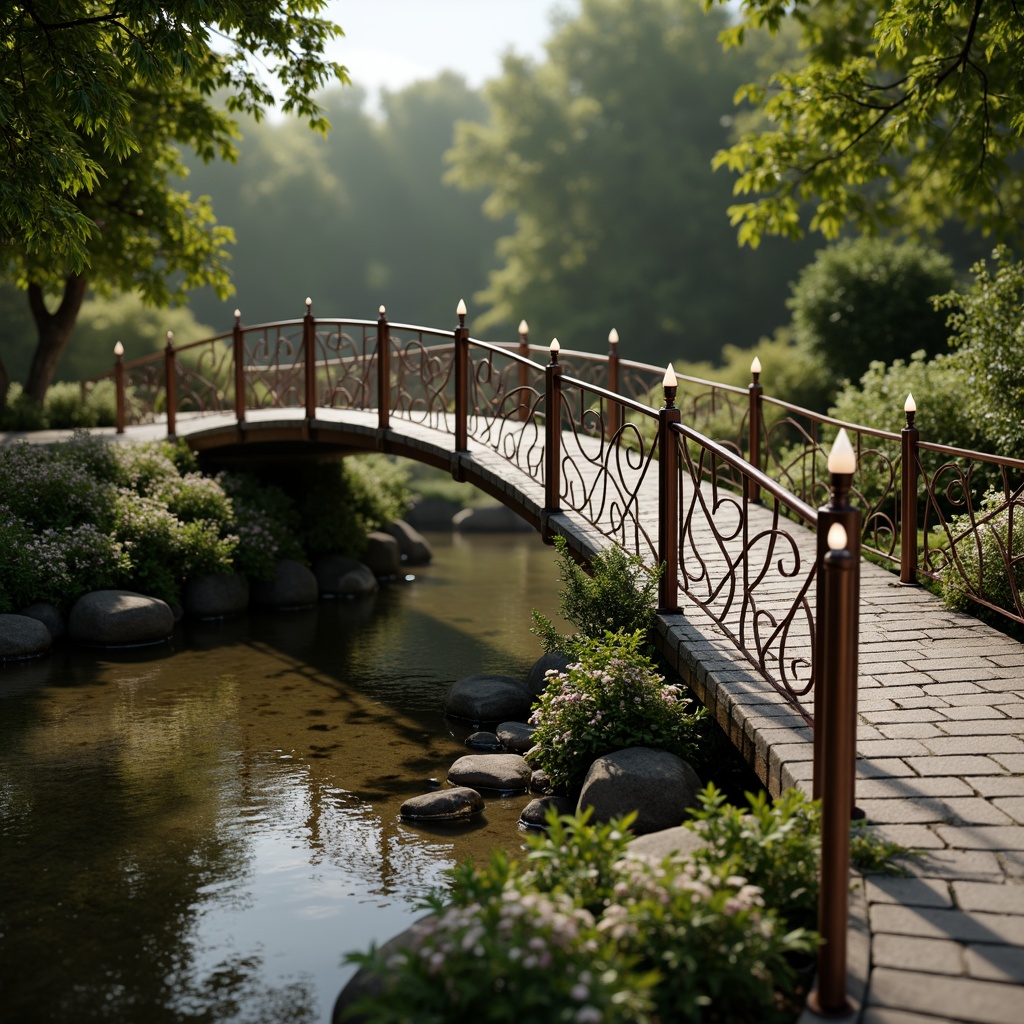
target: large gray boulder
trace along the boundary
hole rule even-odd
[[[563,673],[570,662],[567,656],[559,652],[550,652],[545,654],[534,663],[529,672],[526,680],[526,684],[534,695],[538,696],[545,692],[548,684],[547,671],[552,670]]]
[[[461,507],[457,502],[437,497],[427,497],[418,501],[406,515],[406,520],[410,525],[419,530],[438,531],[451,531],[453,517],[460,511]]]
[[[250,587],[250,601],[255,606],[282,610],[307,607],[316,603],[318,596],[317,580],[312,571],[300,562],[292,559],[283,559],[276,562],[273,580],[253,582]]]
[[[348,1012],[353,1005],[370,996],[378,996],[387,989],[389,975],[372,972],[366,968],[360,968],[342,989],[335,1003],[332,1014],[332,1024],[364,1024],[369,1019],[363,1014],[353,1014]],[[429,923],[433,918],[434,914],[429,914],[415,921],[411,926],[381,945],[379,950],[386,963],[405,949],[415,949],[421,944]]]
[[[531,770],[522,757],[514,754],[470,754],[460,758],[449,768],[448,781],[451,785],[494,790],[504,793],[525,792],[530,786]]]
[[[463,532],[528,532],[533,529],[526,521],[503,505],[497,505],[463,509],[452,518],[452,525],[455,530]]]
[[[313,570],[321,596],[332,597],[354,597],[370,595],[380,588],[376,577],[365,564],[353,558],[339,555],[326,555],[316,559],[313,564]]]
[[[669,854],[678,854],[687,857],[697,850],[709,846],[708,841],[698,832],[681,825],[637,836],[629,842],[627,856],[644,858],[659,863]]]
[[[427,793],[410,798],[401,805],[400,816],[408,820],[421,821],[448,822],[466,820],[480,813],[486,807],[482,796],[474,789],[463,785]]]
[[[66,618],[59,608],[49,602],[37,602],[20,610],[18,614],[32,618],[37,620],[45,625],[54,641],[61,639],[65,635],[67,627]]]
[[[250,593],[249,582],[243,574],[207,574],[191,579],[185,584],[182,594],[182,604],[185,615],[193,618],[206,619],[224,618],[244,611],[248,608]]]
[[[528,717],[533,699],[533,695],[522,681],[510,676],[485,674],[479,674],[460,679],[452,684],[445,699],[443,711],[450,716],[477,724],[515,720],[524,720]]]
[[[33,657],[46,653],[52,645],[52,637],[46,625],[37,618],[21,614],[0,614],[0,660],[10,660]]]
[[[428,564],[432,559],[432,548],[420,532],[404,520],[398,519],[387,524],[384,528],[384,532],[395,538],[399,544],[402,560],[411,565]]]
[[[378,531],[368,533],[366,540],[367,544],[363,559],[364,563],[377,578],[390,578],[397,577],[402,574],[401,559],[401,549],[398,541],[390,534]]]
[[[166,640],[173,632],[174,616],[169,604],[157,598],[123,590],[104,590],[89,593],[80,598],[71,609],[68,624],[68,631],[71,641],[90,646],[133,646],[157,643]]]
[[[702,787],[701,781],[690,765],[675,754],[643,747],[633,747],[598,758],[592,765],[585,778],[578,802],[578,810],[593,806],[593,821],[605,822],[633,811],[638,813],[631,830],[637,835],[658,831],[679,825],[691,809],[698,806],[697,795]]]

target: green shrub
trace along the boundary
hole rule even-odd
[[[628,555],[616,545],[596,554],[590,562],[591,577],[574,561],[564,538],[556,537],[554,541],[563,587],[560,598],[560,614],[579,631],[570,637],[559,634],[551,621],[535,609],[532,614],[534,627],[531,631],[538,635],[546,652],[557,651],[572,655],[582,642],[603,638],[607,632],[633,633],[639,631],[646,637],[654,622],[653,608],[661,569],[651,572],[638,557]]]
[[[235,570],[254,580],[261,581],[273,578],[275,563],[281,558],[304,559],[304,553],[296,538],[298,527],[298,516],[292,501],[280,488],[260,483],[249,474],[223,473],[218,479],[231,501],[233,516],[231,531],[237,540],[234,556]]]
[[[296,527],[301,545],[309,557],[333,553],[357,556],[364,550],[366,533],[403,514],[408,505],[409,495],[405,470],[392,460],[380,454],[339,459],[295,463],[268,474],[266,479],[289,495],[297,512]]]
[[[232,555],[237,541],[232,537],[221,537],[216,524],[203,520],[184,523],[169,511],[158,499],[137,494],[126,488],[120,491],[114,501],[114,533],[122,542],[129,561],[126,573],[133,588],[173,603],[179,599],[181,585],[192,576],[207,573],[229,573],[233,571]]]
[[[46,601],[58,606],[67,607],[86,592],[114,586],[127,570],[128,562],[120,542],[91,524],[80,524],[59,529],[47,528],[36,533],[5,506],[0,506],[0,612],[12,612],[38,601]]]
[[[873,360],[907,359],[918,349],[934,355],[946,349],[945,317],[935,309],[931,298],[949,289],[953,283],[952,263],[946,256],[917,243],[864,237],[844,240],[817,253],[814,261],[801,271],[789,301],[795,340],[820,357],[834,381],[859,379]]]
[[[708,848],[695,851],[694,859],[712,866],[730,861],[734,870],[762,889],[766,904],[780,909],[791,922],[813,928],[817,907],[820,848],[820,805],[798,790],[789,789],[773,802],[763,793],[747,795],[748,807],[737,807],[727,803],[722,793],[710,783],[699,797],[702,806],[686,824],[708,841]]]
[[[497,852],[483,869],[466,863],[450,871],[451,891],[435,893],[425,904],[436,915],[419,927],[415,943],[386,961],[376,949],[347,958],[388,979],[378,992],[351,1009],[372,1023],[405,1021],[415,1006],[417,1022],[464,1020],[560,1022],[610,1021],[619,1024],[652,1021],[724,1022],[777,1019],[776,992],[791,982],[786,957],[814,948],[811,934],[788,930],[780,915],[763,906],[760,890],[732,871],[733,856],[714,865],[693,863],[673,854],[658,864],[625,857],[630,819],[592,826],[586,813],[572,817],[549,816],[549,835],[529,837],[530,852],[522,862]]]
[[[950,344],[957,348],[960,389],[958,393],[965,415],[973,419],[988,452],[1019,458],[1024,446],[1024,420],[1020,414],[1024,398],[1024,324],[1020,315],[1024,301],[1024,262],[1015,261],[1006,246],[1000,246],[992,251],[993,271],[985,260],[978,261],[971,269],[975,279],[965,292],[953,289],[936,301],[937,309],[950,311],[947,322],[951,333]]]
[[[907,360],[897,359],[887,366],[883,361],[873,361],[857,385],[847,385],[838,395],[829,415],[842,420],[897,433],[906,425],[904,403],[909,393],[913,394],[917,407],[915,422],[924,441],[972,449],[984,442],[978,431],[979,423],[967,410],[964,392],[964,368],[961,353],[940,355],[929,361],[920,349]]]
[[[953,540],[945,550],[947,562],[941,573],[942,595],[948,606],[956,610],[970,610],[975,613],[984,613],[984,609],[973,603],[972,598],[980,598],[1017,615],[1014,588],[1024,605],[1024,508],[1018,502],[1007,506],[1002,490],[986,492],[975,513],[974,521],[985,519],[984,523],[975,528],[970,515],[953,516],[947,527]],[[1011,513],[1013,527],[1011,544],[1010,533]]]
[[[96,479],[85,465],[65,456],[62,445],[51,448],[23,443],[0,448],[0,491],[10,512],[35,530],[60,529],[85,523],[93,523],[103,528],[108,524],[111,493],[109,484]]]
[[[707,714],[703,709],[695,710],[692,702],[686,699],[680,687],[667,685],[641,650],[645,634],[639,630],[633,634],[607,633],[603,639],[584,641],[576,647],[575,660],[563,673],[549,673],[548,685],[535,707],[530,722],[538,727],[533,739],[539,748],[533,762],[546,772],[555,786],[568,786],[580,781],[593,761],[604,754],[637,745],[670,751],[686,759],[694,754],[696,724]]]

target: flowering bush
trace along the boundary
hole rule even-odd
[[[529,721],[538,727],[533,739],[540,748],[533,761],[548,774],[554,786],[568,786],[580,780],[595,758],[616,750],[637,746],[666,750],[688,759],[695,754],[695,726],[707,715],[704,709],[695,710],[679,686],[667,685],[641,650],[645,634],[641,630],[634,633],[606,633],[603,639],[584,641],[577,645],[576,659],[563,673],[549,672],[549,682]]]
[[[113,586],[127,568],[127,559],[119,541],[90,524],[43,530],[36,533],[23,521],[14,516],[7,506],[0,506],[0,612],[11,612],[37,601],[48,601],[55,604],[73,601],[88,591]]]
[[[813,935],[788,929],[776,913],[764,908],[760,889],[733,872],[730,855],[716,865],[692,863],[675,854],[656,865],[626,856],[630,819],[592,827],[588,814],[549,820],[549,835],[529,838],[530,854],[520,862],[498,852],[484,869],[465,864],[450,870],[451,892],[434,894],[425,904],[435,915],[419,925],[410,946],[386,960],[376,949],[348,957],[384,978],[380,993],[363,999],[347,1011],[371,1022],[513,1021],[641,1023],[651,1021],[725,1022],[773,1020],[776,988],[788,984],[787,955],[813,949]]]

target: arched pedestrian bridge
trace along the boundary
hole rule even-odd
[[[659,591],[659,645],[774,794],[790,784],[820,790],[843,834],[851,796],[842,780],[857,756],[857,804],[887,836],[926,852],[908,879],[870,881],[856,889],[851,904],[850,986],[872,1024],[895,1019],[1008,1022],[1019,1020],[1024,904],[1024,661],[1020,643],[962,613],[952,612],[917,582],[954,577],[968,600],[996,610],[981,581],[1007,576],[1011,598],[1000,612],[1022,624],[1024,604],[1013,574],[1020,557],[1011,541],[997,541],[1024,499],[1024,462],[957,450],[921,439],[910,407],[900,434],[837,421],[764,395],[757,371],[746,389],[686,377],[665,388],[661,369],[619,358],[614,343],[607,357],[530,345],[525,334],[510,345],[471,340],[462,318],[451,332],[376,321],[314,318],[308,304],[305,318],[233,330],[159,355],[115,364],[120,429],[141,436],[177,435],[201,452],[236,458],[305,451],[383,451],[442,467],[497,497],[549,538],[561,533],[581,558],[610,543],[666,568]],[[841,522],[860,580],[845,602],[835,599],[833,556],[823,561],[828,527]],[[856,695],[844,726],[823,745],[824,706],[847,677]],[[853,464],[826,466],[830,441],[841,426],[853,438]],[[845,906],[848,879],[842,871],[829,890]],[[860,549],[893,571],[859,560]]]

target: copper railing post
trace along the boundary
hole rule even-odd
[[[237,308],[234,312],[233,345],[235,403],[236,419],[238,423],[244,423],[246,416],[245,389],[245,362],[244,339],[240,320],[241,314]]]
[[[544,513],[549,514],[560,512],[561,482],[561,379],[563,368],[558,361],[560,347],[556,338],[550,345],[550,360],[545,369],[545,504]],[[545,541],[551,541],[552,535],[545,522],[542,535]]]
[[[911,394],[905,403],[906,425],[901,432],[901,538],[900,583],[906,585],[917,585],[918,551],[918,514],[917,501],[918,479],[918,450],[919,432],[915,425],[916,408]]]
[[[125,393],[123,355],[123,346],[119,340],[114,347],[115,360],[114,371],[116,411],[115,417],[116,427],[116,433],[121,434],[125,432],[126,424]]]
[[[317,405],[316,382],[316,356],[315,345],[316,341],[315,320],[311,312],[311,298],[307,297],[306,302],[306,310],[303,321],[303,349],[304,371],[305,407],[307,420],[315,419]]]
[[[820,893],[818,907],[818,930],[823,942],[817,954],[817,986],[807,1002],[818,1015],[838,1016],[853,1012],[846,993],[846,946],[849,908],[850,816],[854,789],[857,664],[857,581],[859,561],[846,547],[847,535],[841,524],[833,524],[828,539],[828,549],[820,563],[823,603],[818,609],[823,638],[821,672],[814,689],[820,694],[815,717],[815,733],[823,739]]]
[[[822,709],[823,695],[831,684],[825,675],[827,634],[830,627],[822,613],[825,603],[825,580],[822,568],[825,555],[829,549],[828,536],[833,525],[839,523],[846,533],[845,547],[857,566],[853,584],[855,591],[849,621],[841,625],[852,637],[852,663],[850,670],[855,681],[858,673],[857,639],[859,635],[859,571],[862,519],[861,512],[850,501],[855,457],[845,431],[841,430],[829,458],[831,490],[829,503],[818,509],[817,540],[816,616],[814,646],[814,718],[816,724]],[[823,783],[825,741],[821,730],[815,728],[813,734],[813,797],[824,798]],[[854,758],[856,727],[856,682],[854,687],[854,708],[849,726]],[[847,811],[848,821],[857,815],[852,787]]]
[[[663,385],[664,405],[658,414],[658,469],[659,491],[658,530],[658,559],[662,569],[659,585],[658,612],[664,614],[678,613],[679,521],[679,454],[677,437],[672,425],[681,422],[681,412],[674,404],[677,391],[674,374],[667,373]]]
[[[612,328],[608,335],[609,351],[607,359],[607,390],[615,394],[619,394],[619,359],[618,350],[619,336],[616,329]],[[620,428],[620,409],[619,404],[612,402],[608,410],[606,433],[608,439],[613,438]]]
[[[385,306],[380,304],[377,325],[377,368],[378,372],[377,387],[378,417],[378,428],[383,431],[389,428],[389,422],[391,389],[390,368],[390,348],[389,329]]]
[[[465,324],[466,314],[466,305],[461,299],[457,308],[458,324],[454,331],[455,387],[455,452],[468,452],[468,329]]]
[[[520,392],[518,407],[518,420],[525,422],[529,416],[529,405],[526,399],[529,386],[529,366],[521,361],[518,368],[518,385]],[[529,343],[528,336],[529,330],[527,321],[523,319],[519,324],[518,333],[519,337],[518,354],[524,359],[529,359]]]
[[[173,342],[174,338],[173,332],[168,331],[166,335],[165,358],[165,381],[167,428],[168,437],[176,437],[176,356]]]
[[[749,408],[748,419],[748,461],[757,469],[761,469],[760,443],[761,439],[762,405],[763,388],[759,380],[761,369],[760,361],[755,357],[751,366],[752,381],[748,387]],[[747,477],[747,497],[751,503],[760,503],[760,488],[754,477]]]

